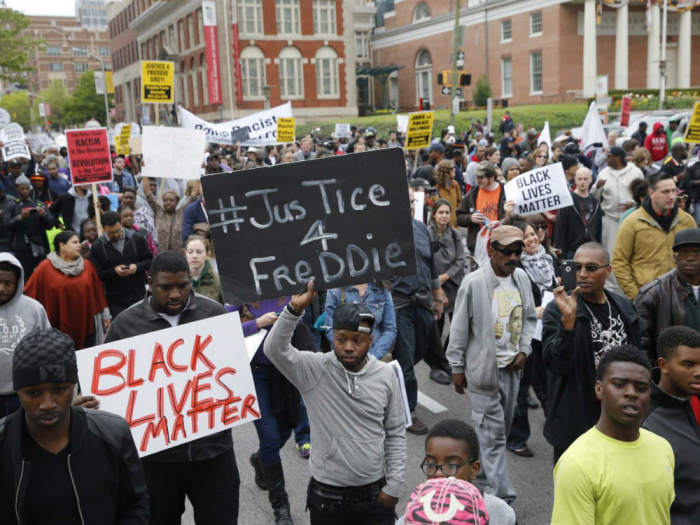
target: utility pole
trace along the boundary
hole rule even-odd
[[[454,30],[451,79],[451,85],[450,90],[451,96],[450,119],[450,124],[454,126],[456,114],[455,109],[455,100],[457,97],[458,79],[457,64],[458,52],[460,45],[460,35],[461,33],[459,19],[460,21],[460,4],[461,0],[456,0],[456,6]]]
[[[96,59],[99,61],[102,74],[103,87],[104,105],[105,103],[106,120],[107,128],[111,130],[111,123],[109,114],[109,110],[107,89],[107,85],[106,72],[104,66],[104,62],[102,58],[96,55],[91,55],[91,57]]]

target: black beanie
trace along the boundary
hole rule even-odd
[[[24,387],[45,383],[78,383],[78,376],[74,342],[69,336],[53,328],[34,330],[23,338],[15,347],[12,364],[13,386],[16,391]]]

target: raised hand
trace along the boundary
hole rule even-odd
[[[310,304],[317,295],[317,293],[314,288],[314,279],[311,279],[307,284],[307,289],[303,294],[292,295],[290,300],[290,304],[293,310],[301,314]]]
[[[563,328],[567,330],[573,330],[576,321],[577,301],[578,295],[580,292],[580,288],[576,287],[570,296],[566,292],[563,286],[560,285],[553,290],[554,299],[562,315],[562,320],[561,320]]]

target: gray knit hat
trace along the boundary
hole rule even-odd
[[[75,344],[70,337],[54,328],[35,330],[24,337],[15,347],[12,364],[13,386],[16,391],[24,387],[45,383],[77,383],[78,379]]]
[[[507,157],[502,161],[501,166],[501,168],[504,175],[505,177],[505,175],[511,167],[516,166],[520,169],[520,166],[516,158],[511,157]]]
[[[24,185],[32,186],[31,185],[31,183],[29,178],[28,178],[23,174],[22,174],[15,179],[15,186]]]

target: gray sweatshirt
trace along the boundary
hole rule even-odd
[[[265,354],[274,365],[300,392],[304,400],[310,421],[312,449],[310,460],[310,473],[317,482],[339,487],[350,487],[367,485],[385,477],[387,482],[382,490],[388,495],[399,498],[404,481],[407,455],[405,430],[406,422],[399,382],[390,365],[368,355],[368,361],[359,373],[348,372],[336,358],[334,352],[325,353],[301,352],[291,345],[292,334],[300,317],[295,317],[285,308],[265,340],[263,349]]]
[[[18,268],[20,273],[15,294],[7,303],[0,305],[0,395],[10,394],[14,392],[12,377],[12,360],[15,347],[24,336],[35,329],[44,329],[49,328],[50,324],[43,306],[34,299],[23,295],[24,281],[24,272],[20,263],[14,256],[3,251],[0,255],[0,262],[7,262]]]

